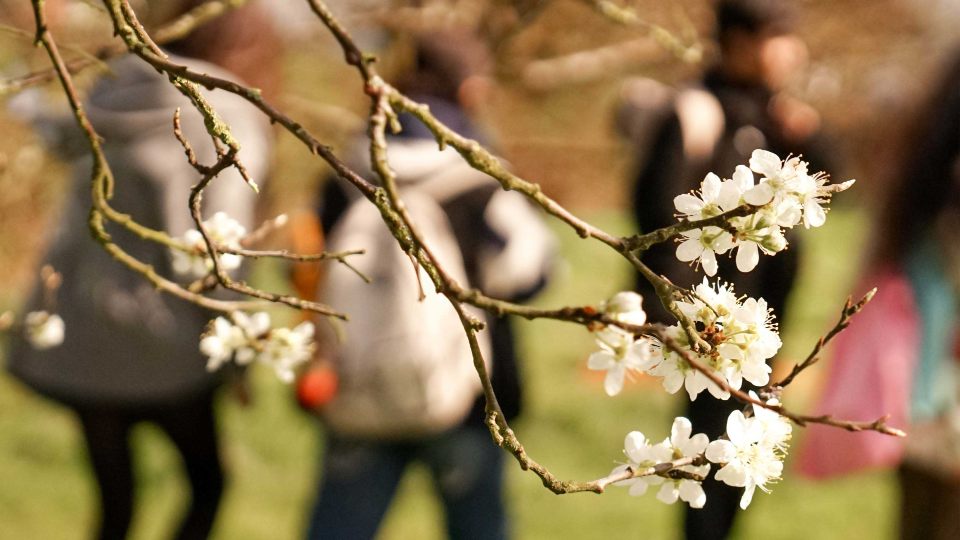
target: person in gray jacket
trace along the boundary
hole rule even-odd
[[[142,277],[113,260],[90,236],[86,221],[91,203],[89,192],[90,156],[76,158],[72,190],[44,260],[64,276],[56,301],[66,327],[62,346],[36,351],[25,341],[14,341],[9,357],[9,371],[32,389],[73,409],[79,417],[100,494],[101,511],[98,538],[125,538],[132,518],[134,485],[129,435],[134,424],[148,420],[164,430],[182,456],[191,489],[191,504],[178,530],[177,538],[206,538],[212,527],[224,485],[216,434],[212,400],[219,379],[207,371],[197,342],[212,314],[195,305],[159,293]],[[182,109],[182,130],[203,163],[213,163],[216,154],[201,118],[186,99],[162,75],[132,55],[110,63],[111,72],[94,87],[84,107],[104,144],[104,150],[115,178],[115,195],[110,204],[145,225],[177,236],[194,227],[187,204],[190,188],[200,176],[188,163],[171,129],[174,109]],[[264,118],[241,98],[222,92],[206,92],[211,103],[227,123],[242,146],[239,156],[253,177],[262,183],[266,176],[272,131]],[[249,229],[254,216],[254,194],[233,169],[222,172],[204,193],[204,218],[222,210]],[[122,227],[110,224],[108,231],[119,246],[166,277],[182,283],[191,279],[174,275],[169,248],[136,237]],[[257,24],[256,11],[238,11],[206,29],[241,35],[268,33]],[[204,61],[172,55],[170,60],[222,78],[237,79],[235,75]],[[81,134],[66,128],[48,130],[55,148],[66,152]],[[39,286],[27,304],[27,310],[42,309],[43,293]],[[241,42],[224,42],[215,53],[222,57]],[[170,47],[190,51],[190,40]],[[34,117],[40,128],[56,125]]]

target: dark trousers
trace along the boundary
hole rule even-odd
[[[684,526],[684,535],[687,540],[714,540],[727,538],[733,526],[743,489],[729,486],[716,480],[711,475],[702,483],[707,502],[702,509],[694,509],[685,505]],[[735,399],[717,400],[707,392],[701,392],[695,401],[689,403],[686,411],[687,417],[692,423],[694,433],[706,433],[710,440],[715,440],[726,431],[726,424],[729,414],[735,410],[742,409],[743,405]],[[744,390],[753,389],[746,384]],[[716,472],[716,465],[711,472]]]
[[[444,508],[448,535],[450,539],[499,540],[507,537],[506,516],[502,497],[504,452],[493,443],[487,430],[480,426],[461,426],[437,436],[412,442],[384,442],[343,438],[332,434],[328,436],[324,458],[319,495],[311,518],[308,539],[363,540],[374,537],[408,465],[416,461],[428,466]]]
[[[99,488],[101,517],[99,531],[96,537],[102,540],[123,540],[127,535],[133,514],[134,482],[130,440],[131,428],[137,423],[145,421],[154,423],[166,433],[181,455],[187,474],[191,491],[190,505],[174,538],[183,540],[206,539],[212,527],[223,489],[223,476],[217,443],[212,403],[213,396],[209,394],[200,398],[158,407],[141,408],[99,407],[83,407],[77,409],[93,470]]]
[[[901,513],[900,538],[904,540],[955,540],[960,538],[960,481],[947,470],[929,470],[906,461],[899,467],[898,474],[901,491]]]

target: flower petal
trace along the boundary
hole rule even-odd
[[[616,365],[616,361],[615,357],[611,352],[605,351],[596,351],[589,356],[587,364],[589,369],[594,370],[607,370]]]
[[[682,500],[688,503],[691,508],[702,508],[706,501],[706,495],[700,483],[688,480],[684,480],[680,482],[679,491],[679,495]]]
[[[726,181],[722,183],[717,201],[717,203],[724,212],[731,210],[739,206],[740,199],[743,191],[735,181]]]
[[[767,182],[761,182],[761,183],[745,191],[742,198],[748,203],[755,206],[760,206],[769,203],[773,198],[775,193],[773,187]]]
[[[684,383],[685,388],[687,391],[691,401],[694,401],[699,393],[706,389],[709,381],[703,374],[697,371],[692,371],[686,375]]]
[[[740,508],[745,510],[750,504],[752,500],[755,490],[756,485],[751,482],[745,486],[744,492],[740,502]]]
[[[732,461],[723,467],[714,475],[715,479],[733,487],[742,487],[751,481],[746,471],[740,462],[736,461]]]
[[[769,177],[773,177],[779,174],[782,168],[782,163],[779,157],[774,153],[761,149],[756,149],[753,152],[749,161],[750,169],[759,174]]]
[[[672,425],[670,440],[672,445],[677,448],[678,448],[689,440],[692,430],[692,425],[689,419],[682,417],[676,417]]]
[[[729,440],[720,440],[712,441],[707,445],[705,453],[707,459],[714,463],[728,463],[733,460],[736,455],[736,448]]]
[[[682,453],[686,456],[693,456],[704,452],[710,442],[708,437],[704,433],[699,433],[694,435],[679,448]]]
[[[704,249],[700,257],[701,263],[705,274],[712,276],[716,275],[718,270],[718,266],[715,254],[711,249]]]
[[[674,203],[676,210],[689,216],[697,214],[703,209],[704,205],[703,201],[696,197],[690,194],[682,194],[674,198]]]
[[[735,170],[732,176],[732,180],[742,192],[746,191],[754,186],[755,180],[753,174],[749,168],[743,165],[738,165]]]
[[[806,228],[815,227],[819,227],[824,224],[826,217],[825,211],[823,209],[815,200],[808,200],[804,206],[804,215],[803,213],[804,224]]]
[[[625,369],[622,364],[617,364],[610,368],[605,378],[604,385],[604,389],[608,396],[613,396],[619,394],[623,387],[625,375]]]
[[[662,380],[662,384],[667,393],[674,394],[680,390],[684,383],[685,377],[681,371],[674,369],[665,375]],[[663,363],[659,364],[663,366]]]
[[[661,487],[656,496],[658,500],[667,504],[672,504],[676,502],[679,492],[674,482],[666,482]]]
[[[721,190],[722,180],[714,173],[710,172],[705,177],[701,185],[701,194],[703,202],[707,203],[716,201],[718,198]]]
[[[738,270],[745,273],[749,272],[755,268],[759,261],[759,251],[758,246],[755,242],[749,241],[742,241],[739,246],[736,258],[736,262]]]
[[[722,358],[738,362],[744,360],[744,355],[742,349],[734,343],[726,342],[717,346],[717,352]]]
[[[747,420],[741,411],[735,409],[728,417],[726,428],[726,432],[730,441],[734,444],[739,445],[745,443],[745,439],[748,429]]]
[[[704,251],[704,247],[699,239],[700,238],[694,239],[691,238],[679,244],[676,251],[677,258],[682,262],[690,262],[699,258]]]
[[[631,431],[625,437],[624,444],[625,452],[630,460],[638,463],[645,460],[646,456],[646,451],[648,447],[647,441],[642,432],[636,431]]]

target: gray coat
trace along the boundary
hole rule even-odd
[[[11,373],[39,392],[68,404],[105,405],[140,405],[159,404],[208,392],[217,380],[205,370],[205,361],[198,349],[198,339],[211,314],[198,307],[158,292],[143,278],[112,259],[93,240],[85,223],[90,207],[90,158],[77,159],[71,194],[44,261],[63,274],[63,284],[57,296],[57,311],[65,321],[65,342],[59,347],[37,352],[21,339],[13,340],[8,366]],[[91,93],[86,112],[105,142],[103,146],[117,182],[112,205],[145,225],[179,235],[193,226],[187,204],[190,188],[200,177],[186,162],[181,147],[172,134],[172,117],[176,106],[181,108],[183,130],[203,163],[211,164],[215,153],[198,112],[160,75],[137,59],[130,57],[113,62],[113,75],[104,77]],[[221,91],[205,93],[242,145],[240,156],[254,178],[262,184],[266,172],[270,142],[270,128],[264,118],[242,99]],[[254,195],[232,168],[215,179],[205,194],[205,217],[221,209],[250,229],[253,217]],[[108,229],[120,247],[166,276],[183,283],[172,274],[168,249],[140,239],[112,223]],[[173,58],[202,72],[233,78],[210,64]],[[43,309],[40,290],[33,293],[25,310]]]

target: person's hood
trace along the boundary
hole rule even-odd
[[[398,186],[401,190],[412,189],[431,194],[437,201],[442,201],[461,193],[485,184],[495,185],[496,181],[485,174],[472,168],[456,150],[448,146],[441,150],[433,139],[388,137],[387,156],[390,167],[395,174]],[[367,179],[379,184],[379,179],[370,165],[369,152],[369,141],[363,137],[354,148],[352,162],[362,164],[357,170],[369,171]],[[355,196],[360,196],[353,190],[347,191]]]
[[[430,179],[462,162],[462,158],[453,148],[447,147],[442,150],[434,140],[415,138],[410,139],[398,138],[388,139],[387,156],[391,167],[397,175],[398,182],[406,185],[420,183]]]

